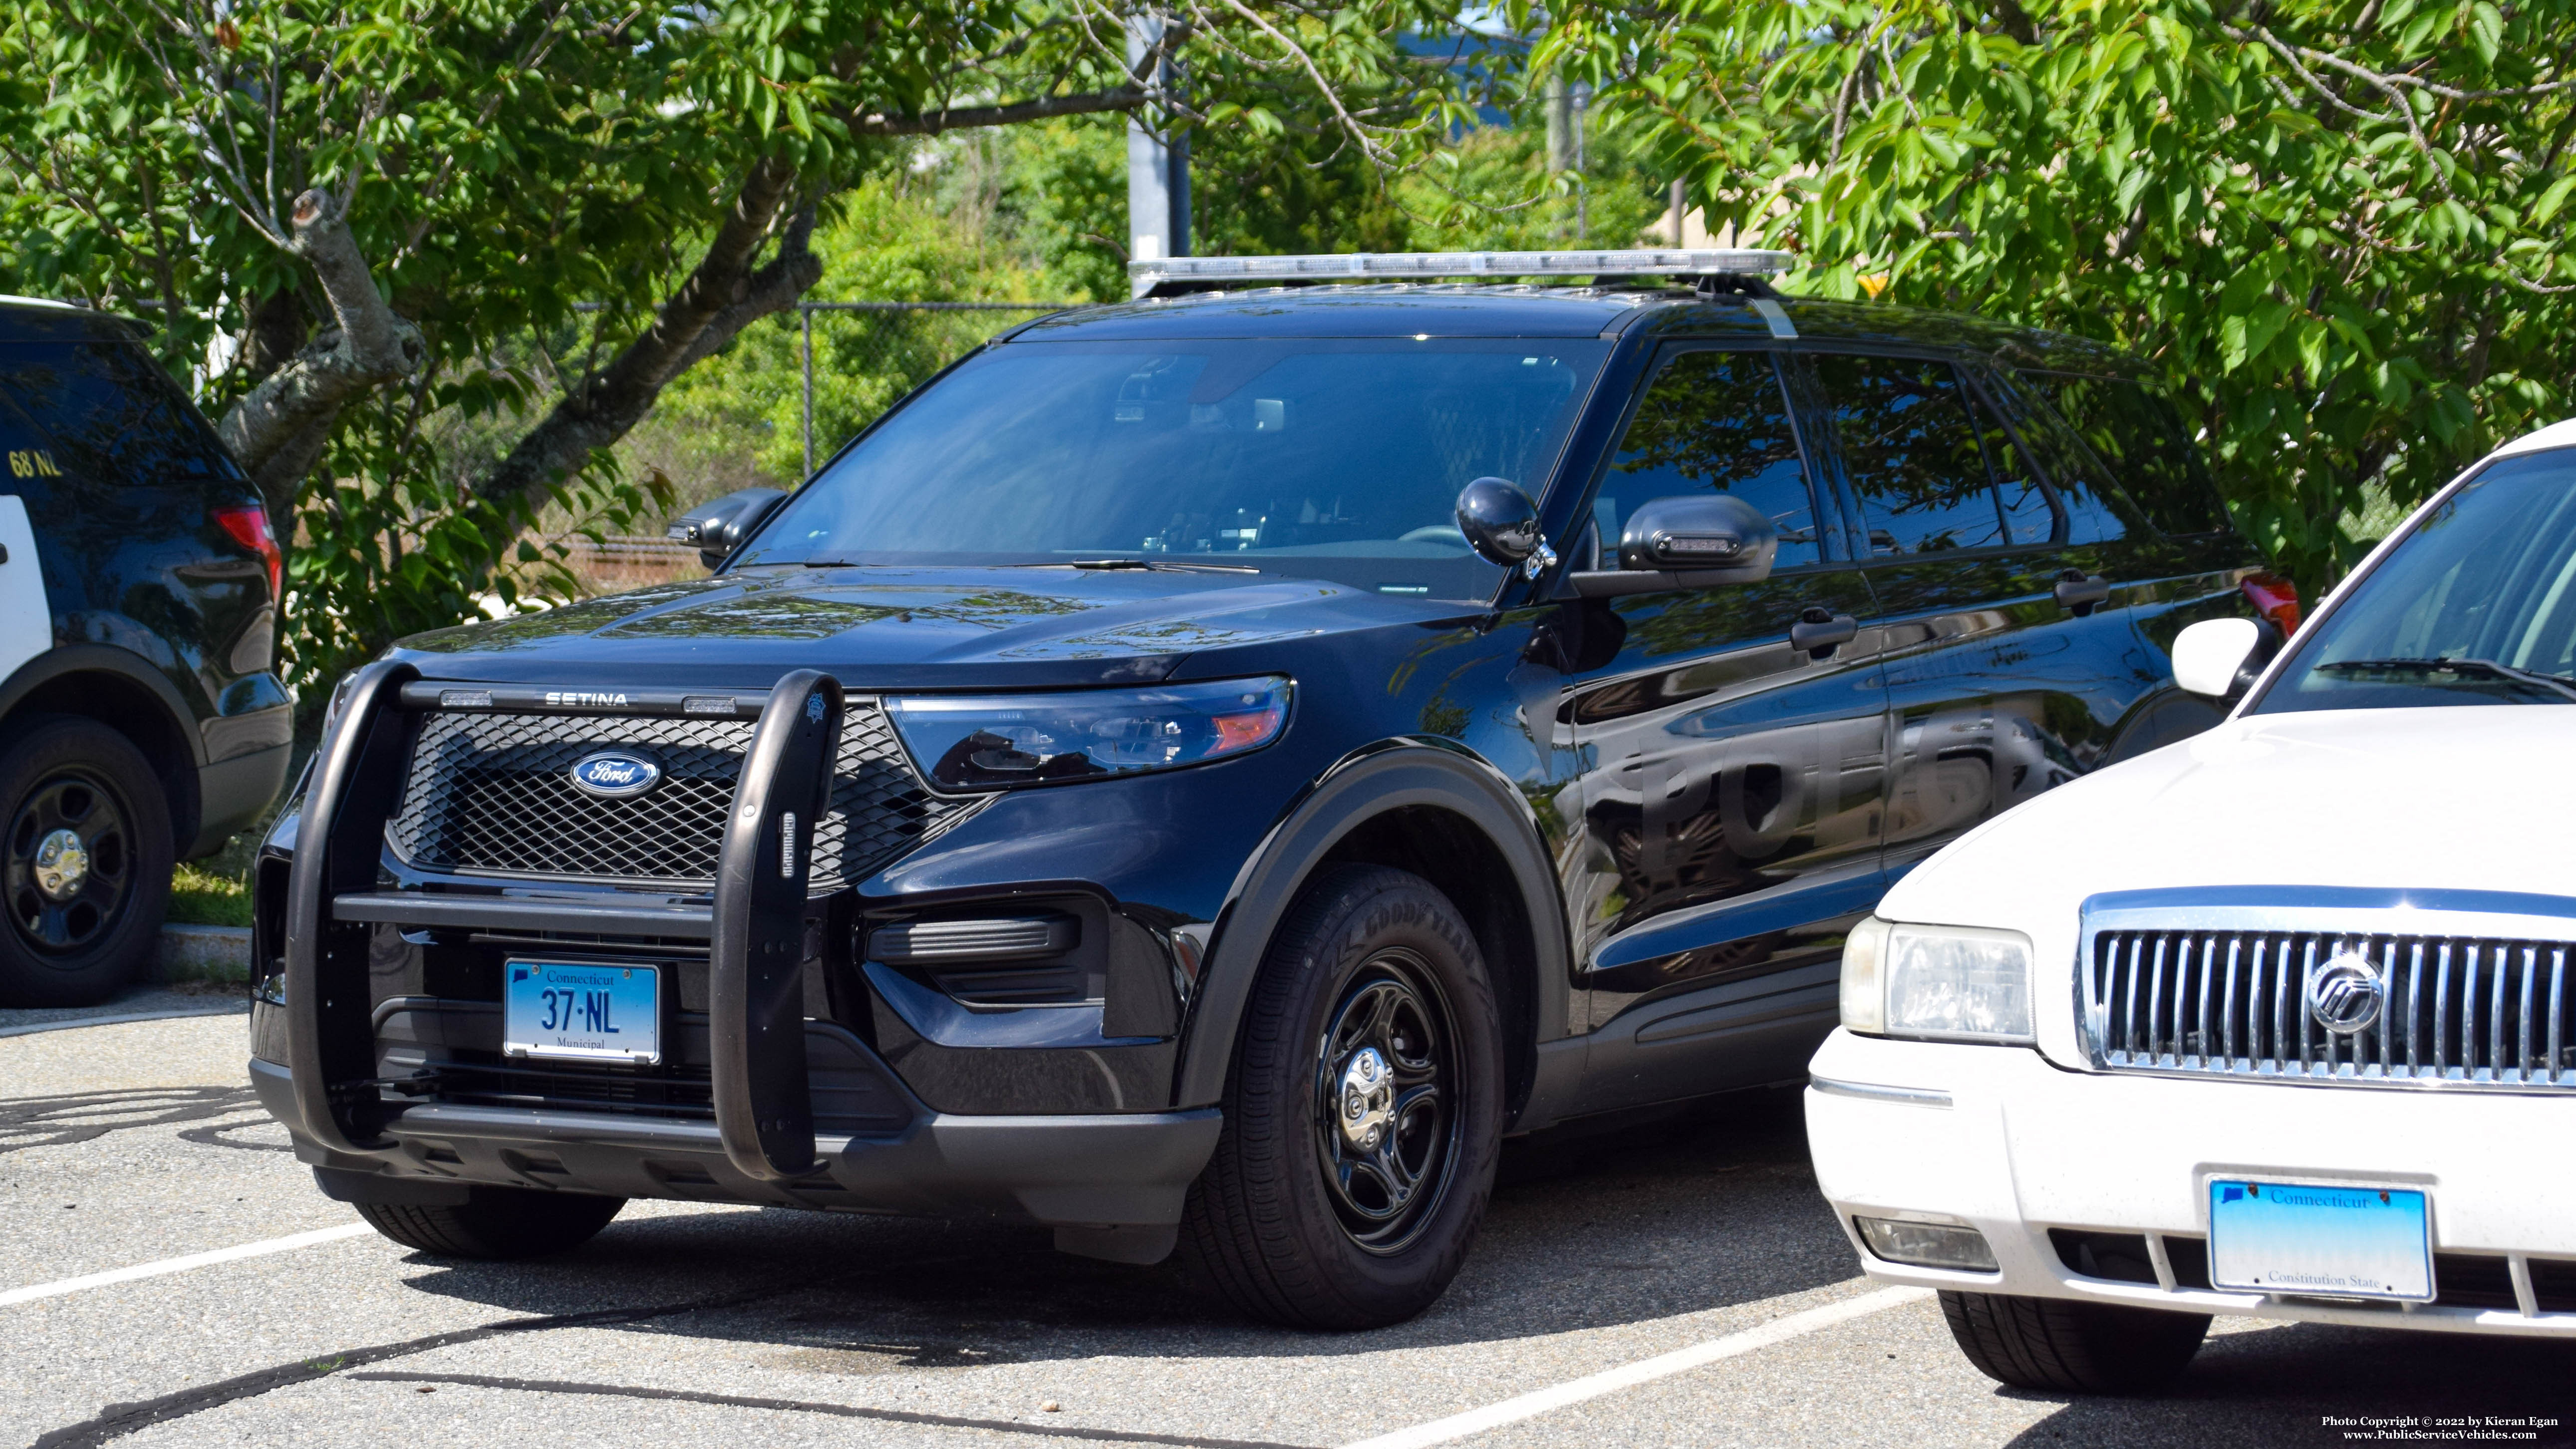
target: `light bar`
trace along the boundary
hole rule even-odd
[[[1606,250],[1296,255],[1260,257],[1186,257],[1136,260],[1128,266],[1137,295],[1165,281],[1236,282],[1331,281],[1373,281],[1487,277],[1675,275],[1767,275],[1787,271],[1794,261],[1790,253],[1771,250],[1715,249]]]

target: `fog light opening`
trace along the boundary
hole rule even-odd
[[[1856,1216],[1854,1222],[1870,1251],[1882,1260],[1903,1265],[1974,1272],[1996,1272],[1999,1267],[1989,1244],[1977,1229],[1963,1224],[1947,1224]]]

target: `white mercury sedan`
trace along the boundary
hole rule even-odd
[[[1805,1109],[1818,1179],[1873,1278],[1936,1287],[1956,1342],[1985,1374],[2015,1387],[2076,1392],[2151,1391],[2184,1369],[2214,1314],[2465,1332],[2576,1336],[2576,720],[2576,421],[2505,446],[2416,512],[2245,688],[2257,626],[2237,618],[2192,624],[2172,649],[2183,689],[2244,700],[2210,732],[2062,786],[1996,819],[1914,869],[1851,936],[1842,967],[1841,1025],[1813,1059]]]

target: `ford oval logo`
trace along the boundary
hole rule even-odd
[[[2385,1002],[2385,986],[2380,968],[2359,952],[2340,950],[2318,967],[2307,988],[2308,1006],[2314,1020],[2329,1031],[2341,1035],[2357,1034],[2373,1025],[2381,1016]]]
[[[639,755],[616,750],[589,755],[574,765],[569,773],[572,784],[584,793],[603,798],[622,799],[641,795],[652,789],[660,780],[662,772],[658,764]]]

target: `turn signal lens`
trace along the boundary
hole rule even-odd
[[[1292,687],[1286,678],[1268,677],[1129,690],[1093,690],[1009,696],[887,698],[883,705],[917,763],[936,784],[954,790],[986,790],[1097,779],[1186,766],[1252,751],[1271,742],[1285,729]]]
[[[282,600],[282,552],[273,534],[265,509],[254,504],[214,509],[209,516],[235,541],[258,555],[266,567],[271,602]]]
[[[1884,1030],[1884,1005],[1881,969],[1887,939],[1892,928],[1888,922],[1871,915],[1854,927],[1847,937],[1841,964],[1840,1023],[1851,1031],[1875,1034]]]

